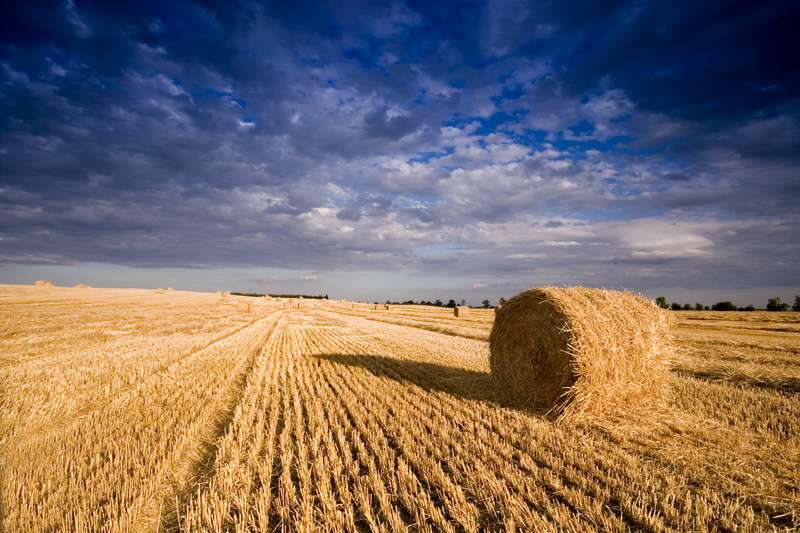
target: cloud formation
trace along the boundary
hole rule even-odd
[[[242,1],[219,9],[204,3],[110,5],[70,2],[16,4],[0,25],[0,264],[78,264],[89,262],[145,267],[273,267],[315,272],[361,270],[405,272],[422,278],[446,271],[474,289],[560,283],[634,287],[774,286],[797,284],[800,182],[800,40],[789,22],[799,17],[797,3],[686,5],[620,2],[611,10],[594,3],[397,3],[388,8],[360,2],[322,2],[312,7]]]

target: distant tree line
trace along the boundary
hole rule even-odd
[[[674,311],[687,310],[702,310],[725,311],[756,311],[755,307],[751,305],[744,307],[737,307],[732,301],[724,301],[718,302],[710,306],[697,303],[693,306],[689,304],[681,304],[674,302],[668,305],[666,297],[660,296],[656,299],[656,304],[663,309],[670,309]],[[769,298],[766,307],[766,311],[788,311],[790,308],[789,304],[781,301],[780,297]],[[791,307],[791,311],[800,311],[800,295],[796,295],[794,303]]]
[[[322,295],[316,295],[294,294],[274,294],[256,293],[234,292],[229,293],[233,295],[253,297],[258,297],[269,296],[277,298],[292,298],[315,299],[329,299],[328,294]]]
[[[682,304],[675,302],[669,303],[665,296],[658,296],[655,304],[664,309],[670,309],[674,311],[694,310],[729,311],[757,311],[756,307],[749,305],[743,307],[737,306],[731,301],[721,301],[708,306],[699,302],[693,304],[686,303]],[[386,300],[385,304],[396,305],[424,305],[450,308],[466,305],[463,298],[458,304],[455,299],[450,299],[446,303],[439,299],[433,301],[423,300],[417,301],[413,300],[395,301]],[[780,297],[769,298],[765,310],[770,311],[800,311],[800,295],[796,295],[794,304],[790,307],[788,303],[782,302]],[[482,300],[480,308],[494,308],[490,300]],[[502,307],[507,300],[501,296],[498,301],[498,306]],[[376,301],[375,305],[381,303]]]
[[[422,300],[418,301],[410,300],[402,301],[394,301],[386,300],[385,304],[394,305],[424,305],[451,308],[458,306],[466,306],[466,300],[462,299],[457,303],[455,299],[451,299],[446,303],[439,299],[433,301]],[[481,302],[480,308],[488,309],[493,307],[490,300],[486,299]],[[500,305],[505,302],[505,298],[500,298]],[[380,304],[376,300],[375,304]]]
[[[674,311],[693,310],[734,311],[756,311],[755,307],[751,305],[743,307],[737,307],[732,301],[721,301],[709,306],[701,303],[689,304],[680,304],[676,302],[668,303],[666,297],[660,295],[656,300],[656,304],[663,309],[670,309]],[[449,299],[446,303],[439,299],[433,301],[423,300],[418,301],[408,300],[402,302],[386,300],[385,304],[396,305],[424,305],[450,308],[466,305],[466,300],[462,299],[458,302],[454,299]],[[796,295],[793,306],[781,301],[780,297],[769,298],[765,310],[770,311],[786,311],[790,310],[800,312],[800,295]],[[328,294],[320,295],[290,294],[268,294],[272,297],[281,298],[329,299]],[[255,297],[262,297],[267,294],[259,293],[231,292],[232,295]],[[494,307],[489,299],[484,299],[479,307],[487,309]],[[506,299],[502,297],[498,299],[498,306],[505,305]],[[374,304],[380,304],[376,300]]]

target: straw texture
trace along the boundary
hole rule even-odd
[[[545,410],[556,419],[577,419],[624,413],[657,403],[662,396],[668,377],[667,359],[670,353],[669,318],[649,300],[631,293],[578,287],[570,288],[540,288],[527,290],[509,300],[497,310],[494,326],[490,336],[490,364],[493,378],[511,403]]]

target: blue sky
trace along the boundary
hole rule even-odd
[[[0,283],[29,283],[43,275],[63,284],[82,282],[108,286],[174,286],[201,290],[302,291],[365,299],[498,299],[530,286],[571,284],[632,289],[692,302],[728,298],[761,306],[768,296],[800,294],[800,54],[800,39],[791,22],[800,19],[799,2],[615,2],[321,3],[102,2],[12,2],[0,23]]]

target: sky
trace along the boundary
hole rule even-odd
[[[688,303],[726,300],[763,306],[771,295],[791,301],[800,291],[800,73],[800,2],[408,2],[70,2],[11,1],[0,20],[0,283],[31,283],[42,276],[60,284],[311,293],[361,300],[463,298],[472,303],[509,296],[534,285],[578,285],[634,290]]]

